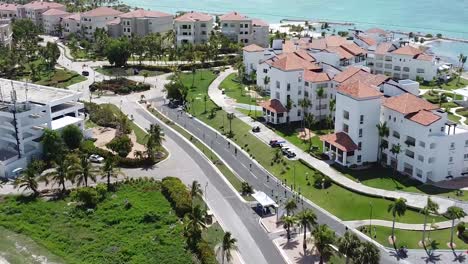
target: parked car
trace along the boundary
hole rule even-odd
[[[281,146],[281,150],[283,154],[283,155],[287,155],[288,151],[289,151],[289,147],[283,146],[282,148]]]
[[[291,158],[289,159],[296,157],[296,154],[293,152],[289,150],[288,150],[286,154],[287,158]]]
[[[104,158],[96,154],[91,154],[93,155],[90,155],[89,159],[91,162],[98,163],[102,163],[104,160]]]
[[[270,143],[269,143],[271,147],[275,148],[276,147],[281,147],[283,143],[284,145],[285,141],[271,140],[270,139]]]
[[[85,76],[89,76],[89,71],[82,71],[82,75]]]
[[[225,89],[222,89],[221,91],[224,96],[225,93]]]
[[[256,133],[260,132],[260,127],[258,126],[256,126],[252,128],[252,132]]]

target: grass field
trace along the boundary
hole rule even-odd
[[[134,123],[133,121],[130,121],[130,126],[133,131],[134,132],[138,143],[143,145],[146,143],[147,139],[146,135],[147,135],[146,131],[145,131]],[[121,113],[120,109],[115,105],[113,104],[105,104],[103,105],[108,105],[109,107],[115,114],[120,115]]]
[[[142,181],[133,183],[121,184],[114,193],[107,193],[105,199],[92,211],[85,211],[76,207],[68,198],[54,201],[36,200],[10,196],[2,198],[0,204],[0,225],[8,229],[28,236],[54,254],[64,259],[66,263],[178,263],[183,264],[192,262],[190,253],[186,251],[182,225],[172,209],[170,204],[161,193],[159,183]],[[155,215],[155,222],[142,221],[147,214]],[[129,208],[124,205],[129,202],[133,206]]]
[[[34,83],[41,85],[56,87],[62,88],[66,88],[69,86],[86,80],[86,78],[78,73],[67,70],[59,69],[55,69],[53,72],[45,73],[42,75],[40,80]]]
[[[279,179],[286,180],[288,184],[292,184],[295,177],[296,185],[301,187],[301,193],[306,197],[331,213],[344,220],[348,220],[367,219],[370,211],[370,202],[373,206],[373,217],[377,219],[392,220],[391,214],[387,213],[387,209],[391,201],[379,198],[370,197],[355,193],[335,184],[331,187],[325,190],[319,190],[313,187],[306,179],[306,175],[311,177],[318,172],[297,161],[285,160],[279,164],[272,162],[274,155],[274,150],[262,142],[251,134],[249,125],[236,118],[232,120],[232,129],[234,133],[233,140],[246,151],[250,154],[261,164]],[[212,101],[208,100],[206,105],[208,114],[204,110],[204,101],[200,99],[207,94],[208,86],[215,77],[213,73],[209,71],[203,71],[204,80],[199,79],[200,70],[195,77],[195,87],[189,89],[189,100],[194,99],[192,105],[191,113],[199,119],[222,133],[229,133],[229,126],[225,111],[219,110],[213,118],[209,116],[210,109],[216,107]],[[423,216],[417,212],[410,210],[402,217],[397,221],[411,223],[423,223]],[[190,88],[192,80],[192,74],[182,74],[181,79]],[[444,220],[441,216],[438,220]]]
[[[226,79],[221,82],[220,87],[220,88],[225,90],[226,95],[231,98],[236,100],[237,103],[249,104],[253,105],[257,105],[257,101],[265,99],[262,97],[257,97],[257,98],[249,96],[248,91],[247,92],[245,88],[249,85],[243,84],[237,80],[237,74],[235,73],[231,73]]]
[[[431,89],[433,88],[438,89],[453,90],[465,87],[466,86],[468,86],[468,80],[466,80],[462,78],[461,77],[457,86],[458,78],[457,74],[456,76],[455,74],[450,81],[439,86],[437,85],[430,85],[426,83],[423,84],[422,82],[420,85],[420,89]]]
[[[277,134],[296,146],[305,151],[308,151],[310,145],[309,140],[303,140],[298,137],[298,129],[301,129],[300,123],[292,123],[288,125],[282,125],[271,127]],[[334,130],[329,129],[325,129],[313,128],[311,132],[314,134],[311,139],[312,143],[311,146],[316,148],[318,153],[323,153],[323,144],[321,140],[320,142],[319,136],[331,133]]]
[[[127,76],[142,76],[146,73],[148,77],[156,76],[162,74],[164,73],[162,72],[161,72],[153,70],[140,70],[138,74],[134,75],[134,69],[136,68],[130,67],[121,68],[119,67],[100,67],[95,69],[98,72],[105,75],[112,76],[126,77]]]

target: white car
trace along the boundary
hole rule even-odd
[[[90,154],[89,160],[92,162],[98,163],[102,163],[104,160],[104,158],[96,154],[92,154],[91,156]]]

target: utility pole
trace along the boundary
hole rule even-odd
[[[370,208],[370,213],[369,224],[370,222],[369,227],[369,232],[371,238],[372,236],[372,221],[371,223],[372,219],[372,208],[373,210],[372,202],[369,202]]]

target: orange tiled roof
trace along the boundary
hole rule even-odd
[[[353,75],[343,82],[340,84],[345,84],[352,83],[358,81],[360,81],[367,84],[375,86],[379,86],[383,83],[390,79],[391,78],[387,76],[382,74],[372,74],[363,70],[362,70]]]
[[[91,17],[110,16],[118,16],[122,14],[124,14],[123,13],[119,11],[112,8],[106,7],[99,7],[92,10],[82,13],[82,16],[87,17]]]
[[[271,66],[279,69],[283,71],[301,70],[301,69],[305,70],[322,69],[314,63],[314,58],[304,51],[305,52],[300,52],[284,53],[277,56],[267,61]]]
[[[423,110],[434,110],[439,108],[439,107],[427,101],[412,94],[408,93],[405,93],[400,95],[388,98],[384,102],[383,106],[403,114],[408,114],[417,112]]]
[[[67,12],[62,10],[56,9],[50,9],[46,11],[42,14],[45,16],[62,16],[71,14]]]
[[[324,50],[331,53],[335,53],[339,55],[341,61],[342,60],[347,59],[351,59],[355,56],[349,52],[345,49],[340,46],[336,46],[338,47],[328,47],[328,48]]]
[[[38,1],[34,1],[22,6],[28,9],[41,9],[45,8],[50,9],[52,8],[57,9],[62,9],[66,7],[62,4],[57,3],[53,2]]]
[[[389,42],[385,42],[380,44],[376,47],[375,53],[380,55],[384,55],[386,54],[390,51],[396,49],[396,46],[393,44]]]
[[[351,66],[334,76],[334,80],[339,83],[341,83],[345,81],[351,77],[356,74],[360,71],[365,71],[362,69],[357,67]]]
[[[364,54],[365,53],[364,49],[363,49],[354,43],[350,43],[346,44],[343,44],[339,46],[346,50],[350,53],[355,56]]]
[[[331,80],[328,74],[324,72],[317,73],[317,72],[307,70],[307,71],[304,72],[304,80],[310,82],[315,83],[319,82],[323,82],[330,81]]]
[[[270,25],[266,22],[262,20],[258,19],[252,19],[252,25],[254,26],[265,27]]]
[[[357,99],[363,99],[377,97],[382,96],[382,92],[381,94],[378,90],[377,92],[377,87],[364,82],[358,80],[358,81],[351,83],[344,84],[340,85],[337,89],[340,93],[350,96]]]
[[[180,22],[194,22],[199,21],[206,22],[212,20],[213,18],[212,16],[204,13],[195,12],[191,11],[193,12],[188,12],[176,18],[175,21]]]
[[[385,35],[388,33],[384,30],[379,28],[372,28],[365,31],[365,32],[369,34],[378,34]]]
[[[80,21],[81,17],[81,13],[73,13],[71,14],[62,18],[67,19],[73,20]]]
[[[148,18],[148,17],[152,18],[165,17],[171,17],[172,15],[170,14],[158,11],[151,11],[142,9],[138,9],[121,15],[120,17],[123,18]]]
[[[426,110],[421,110],[415,113],[408,114],[405,118],[425,126],[427,126],[441,119],[441,116],[437,115],[430,111]]]
[[[257,52],[264,51],[264,48],[260,46],[255,44],[253,44],[243,47],[243,50],[247,52]]]
[[[239,13],[234,11],[223,15],[219,17],[221,21],[225,20],[226,21],[242,21],[249,20],[249,18],[248,17],[243,15]]]
[[[358,147],[350,137],[344,132],[340,132],[336,133],[320,136],[320,140],[323,141],[327,142],[330,144],[343,151],[346,152],[354,151],[358,149]]]
[[[260,103],[260,106],[272,112],[279,113],[283,113],[287,112],[287,109],[283,106],[279,100],[275,99],[270,99],[266,101]]]
[[[15,4],[4,3],[0,3],[0,10],[5,11],[16,11],[18,7],[21,7],[21,5]]]
[[[377,41],[370,37],[363,36],[361,35],[357,35],[356,37],[361,40],[365,43],[370,46],[373,46],[377,44]]]
[[[432,61],[434,58],[433,56],[426,54],[420,54],[416,56],[415,59],[420,60],[428,61]]]
[[[404,55],[415,56],[423,53],[423,51],[417,48],[413,47],[409,45],[405,45],[405,46],[399,48],[391,52],[394,54],[400,55]]]

